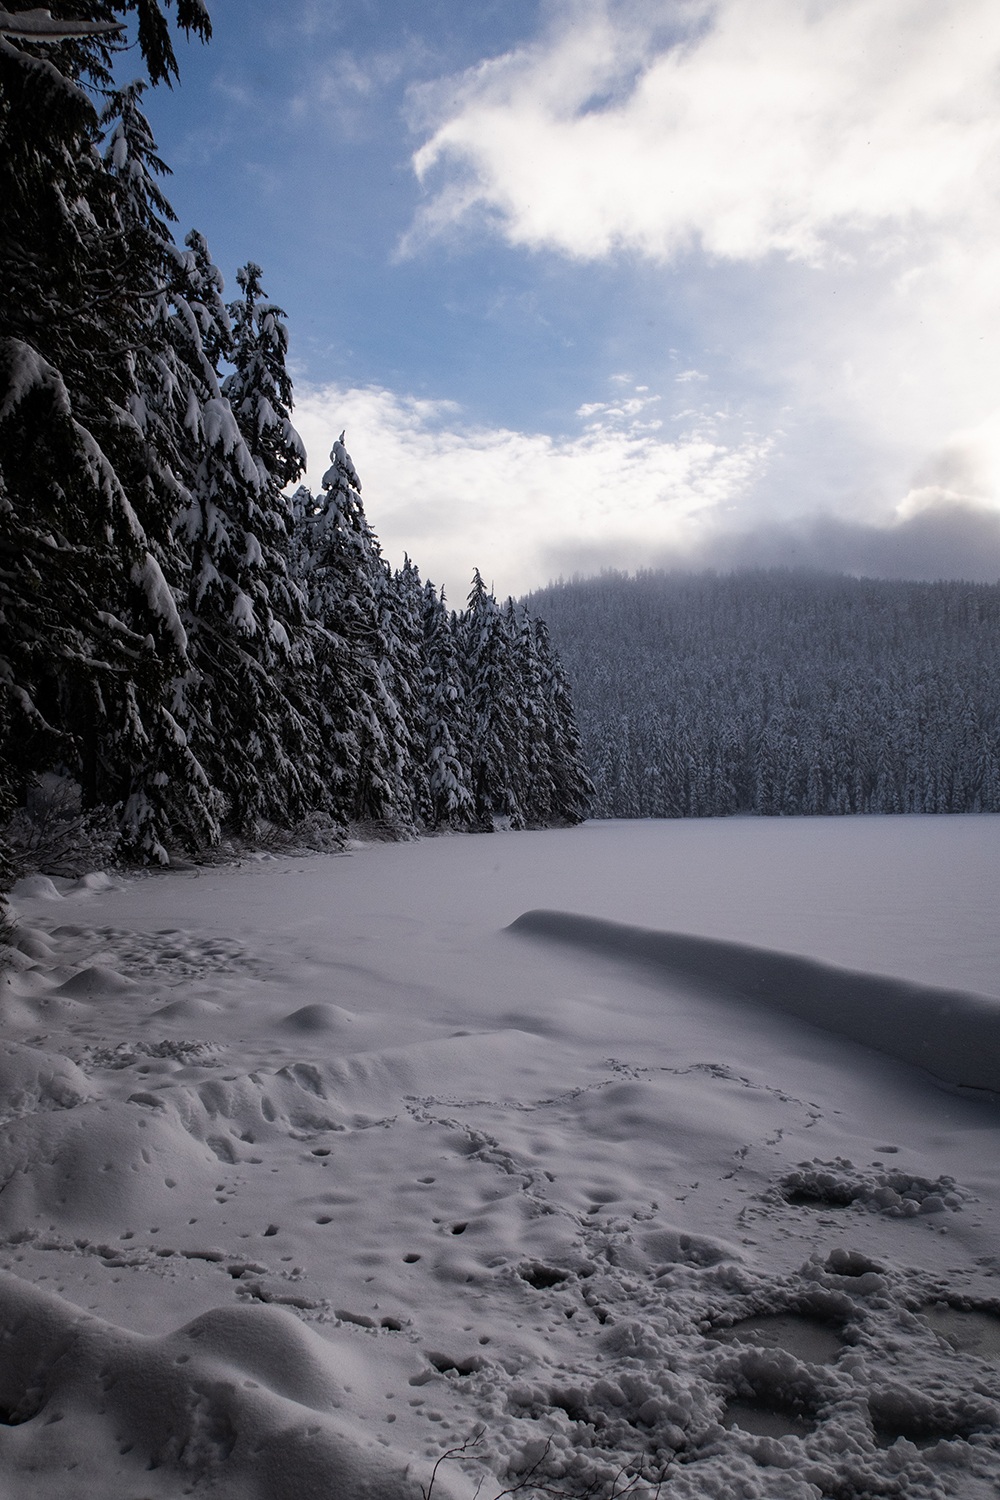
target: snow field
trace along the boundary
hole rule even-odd
[[[13,1500],[73,1496],[392,1497],[500,1495],[743,1497],[995,1497],[1000,1476],[1000,1175],[995,1104],[946,1092],[915,1067],[762,1002],[631,958],[591,919],[586,946],[510,925],[538,906],[637,927],[761,945],[952,991],[988,991],[996,945],[987,902],[998,872],[984,819],[812,820],[808,823],[593,824],[564,832],[451,838],[120,882],[33,882],[18,893],[19,947],[0,979],[0,1339],[0,1476]]]

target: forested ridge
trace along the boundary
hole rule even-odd
[[[776,570],[716,574],[616,573],[551,586],[529,596],[528,606],[545,614],[574,689],[585,757],[595,784],[594,816],[638,817],[1000,811],[1000,586],[959,582],[905,582]]]
[[[113,71],[122,42],[114,24],[137,12],[139,48],[152,84],[177,75],[168,18],[158,0],[80,0],[68,25],[22,5],[0,11],[0,611],[0,860],[9,876],[54,822],[63,836],[154,862],[212,848],[228,833],[255,840],[278,828],[335,839],[351,821],[378,820],[394,829],[523,827],[580,821],[589,791],[566,680],[542,623],[514,602],[498,603],[476,572],[466,608],[456,614],[410,560],[391,569],[363,509],[360,481],[340,434],[319,494],[292,489],[306,458],[293,424],[286,323],[251,260],[238,273],[238,295],[230,301],[202,234],[177,242],[158,151],[142,107],[145,81],[117,87]],[[211,25],[201,0],[177,0],[176,24],[207,39]]]

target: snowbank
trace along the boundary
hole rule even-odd
[[[552,938],[611,956],[646,965],[715,993],[737,996],[769,1005],[926,1069],[936,1078],[960,1088],[1000,1093],[1000,999],[840,968],[803,957],[710,938],[650,930],[564,912],[537,910],[525,913],[511,925],[515,932]]]

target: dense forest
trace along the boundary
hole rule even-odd
[[[615,574],[551,586],[529,597],[530,608],[544,612],[574,688],[584,751],[596,788],[592,809],[597,817],[687,817],[745,813],[791,815],[1000,811],[1000,585],[900,582],[785,571],[759,571],[729,575]]]
[[[476,573],[466,609],[457,614],[409,560],[392,570],[364,513],[359,479],[340,435],[319,495],[298,488],[306,457],[293,423],[284,313],[265,294],[260,267],[247,262],[232,300],[199,232],[177,243],[159,155],[141,104],[147,81],[115,85],[125,12],[135,12],[148,83],[169,82],[177,71],[167,17],[158,0],[90,0],[72,7],[81,22],[65,24],[36,9],[0,10],[0,597],[0,858],[8,876],[58,833],[71,859],[73,842],[155,862],[214,847],[226,833],[256,840],[279,828],[336,838],[351,821],[378,820],[392,829],[525,827],[580,821],[589,791],[565,677],[541,621],[511,601],[500,605]],[[177,0],[176,24],[207,39],[211,26],[201,0]]]

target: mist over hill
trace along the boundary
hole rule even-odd
[[[753,570],[730,574],[616,573],[554,584],[529,596],[530,609],[544,615],[573,687],[585,753],[596,788],[594,816],[641,817],[1000,811],[1000,585],[979,583],[882,580],[788,570]]]

